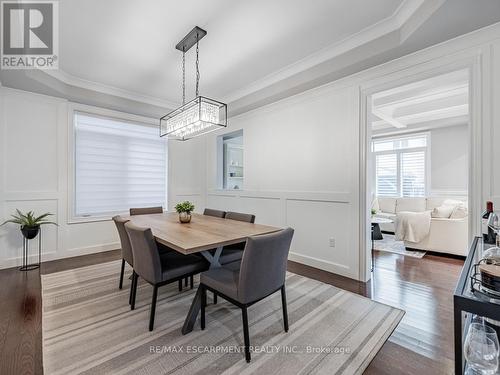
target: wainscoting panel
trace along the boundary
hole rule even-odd
[[[3,147],[5,186],[3,191],[31,191],[35,186],[38,191],[58,191],[58,176],[57,141],[58,109],[53,100],[41,96],[34,97],[26,95],[16,94],[4,97],[4,126],[5,138]]]
[[[286,199],[286,225],[295,228],[295,233],[291,251],[291,259],[350,277],[357,276],[354,267],[350,241],[351,237],[351,220],[350,205],[346,203],[313,201]]]
[[[240,210],[240,203],[238,195],[228,194],[226,195],[222,193],[220,194],[208,194],[207,196],[206,207],[216,209],[227,211],[236,211]]]
[[[207,207],[229,211],[228,210],[256,214],[256,222],[281,227],[291,226],[296,230],[289,259],[353,278],[358,277],[357,263],[353,256],[352,230],[351,199],[348,193],[332,192],[285,192],[267,191],[263,192],[251,191],[210,191],[207,195]],[[330,239],[333,239],[334,247],[332,247]]]
[[[245,196],[241,196],[238,200],[238,212],[251,213],[255,215],[257,223],[280,226],[283,222],[282,215],[282,206],[280,198],[251,197]]]

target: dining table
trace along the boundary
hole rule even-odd
[[[177,213],[168,212],[166,213],[124,216],[134,225],[151,228],[152,233],[156,241],[182,254],[201,254],[209,263],[210,268],[221,267],[220,258],[224,246],[245,242],[248,237],[276,232],[283,228],[266,225],[257,224],[193,213],[189,223],[181,223]],[[192,331],[201,307],[201,291],[198,287],[182,328],[182,334],[186,334]]]

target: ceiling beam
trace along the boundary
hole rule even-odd
[[[407,126],[406,125],[399,122],[390,116],[383,112],[375,108],[373,108],[372,111],[372,113],[384,121],[397,128],[404,128]]]

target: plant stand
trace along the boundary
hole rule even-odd
[[[30,240],[23,236],[23,265],[18,269],[21,271],[28,271],[36,269],[40,267],[41,263],[41,250],[42,236],[42,232],[41,227],[38,234],[37,233],[38,239],[38,263],[28,264],[29,250],[29,242]]]

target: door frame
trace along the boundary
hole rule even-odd
[[[360,133],[359,206],[359,227],[360,231],[359,258],[359,273],[361,281],[369,281],[371,277],[371,230],[371,225],[369,209],[371,205],[371,192],[368,187],[371,158],[370,143],[372,134],[367,114],[371,111],[371,97],[374,93],[459,70],[467,70],[469,74],[469,145],[468,154],[469,170],[468,183],[469,227],[469,238],[481,234],[481,222],[480,215],[482,203],[483,181],[483,169],[488,171],[486,163],[482,164],[482,146],[489,146],[483,143],[483,117],[487,117],[490,110],[489,103],[482,101],[488,94],[488,81],[491,75],[488,64],[490,51],[486,48],[479,48],[472,51],[465,51],[428,61],[394,72],[389,72],[361,85],[360,90]]]

